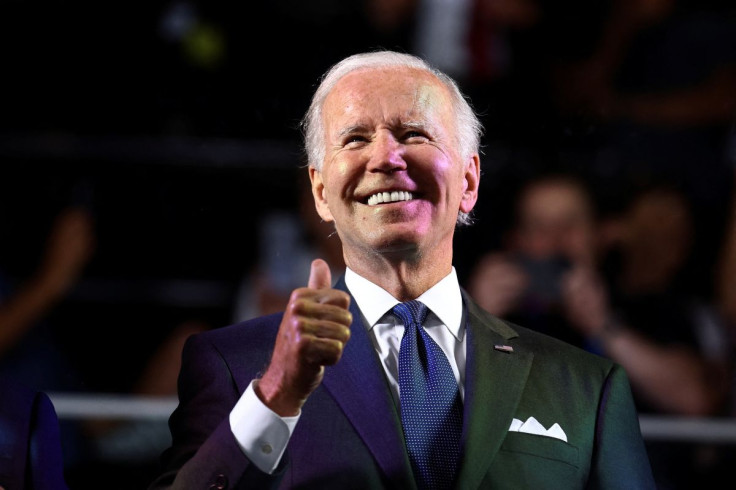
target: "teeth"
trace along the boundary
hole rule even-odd
[[[393,191],[391,192],[380,192],[370,196],[367,202],[369,206],[373,206],[378,204],[385,203],[403,201],[408,201],[413,199],[412,193],[403,191]]]

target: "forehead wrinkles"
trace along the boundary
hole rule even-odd
[[[325,100],[323,118],[329,134],[343,134],[352,130],[367,129],[379,124],[401,127],[425,126],[429,124],[438,124],[444,112],[448,111],[448,106],[443,104],[449,101],[445,88],[427,74],[421,71],[376,70],[376,76],[364,77],[359,84],[348,74],[339,82]],[[449,124],[453,122],[450,117]]]

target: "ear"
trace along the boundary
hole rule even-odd
[[[480,175],[480,159],[478,154],[473,154],[467,162],[464,175],[464,189],[460,204],[460,210],[465,213],[469,213],[473,209],[478,198]]]
[[[329,209],[325,192],[324,184],[322,178],[321,172],[311,166],[309,168],[309,175],[311,183],[313,197],[314,199],[317,212],[322,219],[327,222],[332,222],[334,219]]]

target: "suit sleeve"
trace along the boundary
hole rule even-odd
[[[240,395],[228,365],[214,346],[201,336],[195,335],[188,339],[183,349],[181,370],[178,381],[179,404],[168,421],[172,437],[172,446],[161,455],[163,471],[148,489],[207,489],[252,488],[262,489],[277,488],[283,476],[288,458],[286,454],[276,471],[270,475],[263,472],[250,462],[238,445],[229,425],[229,414]]]
[[[615,365],[609,374],[603,388],[598,413],[596,428],[596,441],[588,487],[590,489],[652,490],[656,489],[647,453],[641,433],[637,412],[626,373],[621,366]]]

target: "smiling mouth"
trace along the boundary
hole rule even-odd
[[[373,206],[384,203],[390,203],[404,201],[409,201],[413,199],[413,196],[411,192],[403,191],[393,191],[391,192],[380,192],[370,196],[367,200],[367,204],[370,206]]]

